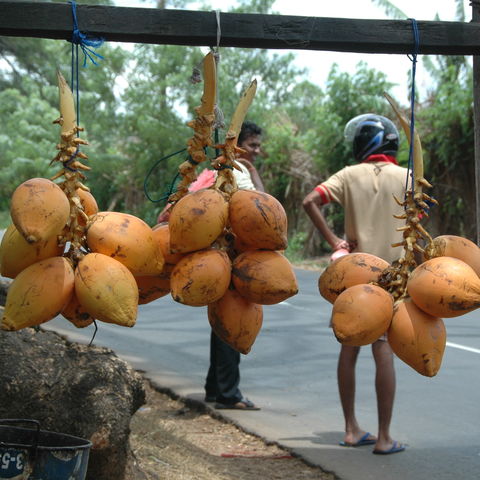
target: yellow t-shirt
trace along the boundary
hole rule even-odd
[[[404,225],[404,221],[394,218],[393,215],[402,215],[404,211],[393,198],[393,194],[402,202],[404,198],[407,175],[407,169],[389,162],[378,161],[362,163],[344,168],[332,176],[316,188],[324,197],[328,201],[334,201],[343,206],[345,213],[345,228],[346,240],[358,243],[355,251],[373,254],[391,262],[399,258],[402,252],[400,247],[391,248],[391,244],[402,242],[402,233],[395,230]]]

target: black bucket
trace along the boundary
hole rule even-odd
[[[84,480],[86,476],[91,442],[87,440],[74,436],[41,430],[39,422],[35,420],[17,419],[0,419],[0,480]],[[28,424],[33,428],[25,428],[17,425]]]

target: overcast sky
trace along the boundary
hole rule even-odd
[[[385,72],[391,82],[399,84],[391,92],[400,103],[408,103],[407,76],[412,64],[407,55],[367,54],[298,50],[293,50],[297,58],[296,62],[299,66],[309,68],[309,79],[323,88],[329,71],[334,62],[338,64],[341,70],[353,74],[359,61],[366,61],[371,67]],[[369,0],[276,0],[273,6],[274,11],[287,15],[291,15],[377,19],[389,19],[383,9],[376,6]],[[404,12],[408,18],[414,18],[418,20],[433,20],[437,13],[442,21],[455,21],[456,0],[392,0],[392,3]],[[422,66],[420,54],[417,66],[417,84],[419,88],[419,98],[428,87],[430,81]],[[119,6],[142,7],[155,6],[156,2],[152,0],[144,2],[128,0],[118,0],[114,2]],[[214,10],[226,11],[235,4],[235,0],[210,0],[210,4]],[[471,8],[468,0],[464,0],[464,6],[466,14],[466,21],[471,21]],[[195,9],[193,5],[188,8]]]

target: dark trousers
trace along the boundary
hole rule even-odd
[[[240,353],[235,350],[216,336],[212,329],[210,341],[210,365],[207,376],[205,386],[206,395],[210,397],[215,397],[217,402],[227,404],[234,404],[242,400],[242,395],[239,389],[240,375],[239,365],[240,361]]]

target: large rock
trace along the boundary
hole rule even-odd
[[[144,379],[125,362],[117,357],[110,349],[71,343],[54,332],[43,330],[37,327],[24,329],[17,332],[0,331],[0,418],[23,418],[39,420],[42,429],[73,435],[90,440],[94,444],[91,448],[87,479],[104,480],[118,480],[134,478],[126,472],[131,453],[129,442],[130,419],[139,407],[145,403]]]

